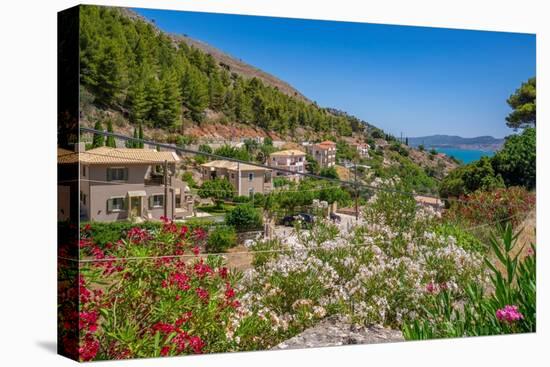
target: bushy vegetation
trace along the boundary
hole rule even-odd
[[[491,163],[491,159],[487,157],[482,158],[467,165],[459,167],[451,172],[441,182],[439,191],[442,197],[457,197],[471,193],[477,190],[484,190],[486,191],[504,187],[504,182],[501,175],[496,173]]]
[[[444,197],[455,197],[468,194],[478,190],[488,191],[507,186],[522,186],[528,189],[534,189],[536,182],[536,133],[534,128],[527,128],[521,134],[508,136],[503,148],[492,158],[484,157],[467,165],[462,166],[451,172],[440,184],[440,194]]]
[[[499,237],[493,236],[490,243],[492,252],[496,256],[496,261],[486,255],[484,261],[490,271],[490,283],[485,285],[475,282],[467,283],[463,294],[459,294],[455,289],[443,288],[432,285],[428,290],[431,295],[419,318],[410,323],[405,323],[402,330],[406,339],[425,339],[455,337],[492,335],[515,333],[536,332],[536,256],[534,243],[528,249],[528,256],[521,258],[523,251],[514,251],[517,245],[517,235],[513,234],[512,228],[509,224],[501,230]]]
[[[235,246],[237,242],[237,235],[234,227],[226,225],[217,226],[208,234],[208,238],[206,242],[206,250],[210,253],[214,253],[225,252],[226,250]]]
[[[201,186],[198,191],[198,195],[202,198],[210,198],[215,202],[216,207],[220,208],[224,200],[228,200],[232,198],[235,194],[234,189],[230,182],[226,179],[222,179],[216,178],[217,179],[205,181]]]
[[[225,221],[227,225],[233,226],[240,232],[262,229],[263,223],[262,217],[258,209],[249,204],[242,205],[238,205],[233,209],[227,213],[225,217]]]
[[[91,226],[83,226],[80,246],[81,258],[95,260],[81,263],[79,288],[80,304],[79,316],[62,318],[61,339],[74,327],[80,330],[78,351],[80,360],[122,359],[127,358],[268,349],[312,326],[323,318],[333,315],[343,316],[355,325],[379,324],[403,330],[405,337],[411,339],[497,334],[534,331],[536,326],[535,246],[528,249],[516,248],[516,236],[510,225],[497,237],[486,243],[480,242],[461,222],[453,223],[430,208],[419,208],[411,198],[394,194],[387,190],[378,190],[366,205],[366,222],[346,231],[321,218],[306,231],[294,231],[282,238],[247,243],[253,253],[252,268],[244,278],[237,272],[228,270],[221,256],[200,257],[200,251],[223,252],[235,244],[235,229],[223,224],[209,233],[198,226],[178,225],[166,219],[147,230],[136,226],[119,233],[119,239],[104,246],[98,245]],[[398,189],[399,180],[379,183],[379,188]]]
[[[535,207],[536,199],[534,193],[520,187],[513,187],[509,188],[501,188],[490,191],[478,191],[462,197],[457,201],[452,201],[449,208],[445,213],[445,217],[452,222],[461,222],[468,225],[479,225],[490,222],[501,221],[509,221],[517,225],[526,218],[523,218]]]

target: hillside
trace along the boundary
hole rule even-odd
[[[182,42],[189,46],[200,50],[204,53],[212,56],[218,64],[228,71],[248,79],[257,78],[267,85],[271,86],[290,96],[294,97],[306,102],[311,102],[296,89],[286,82],[233,56],[208,44],[192,38],[184,34],[167,34],[173,39],[175,46]],[[119,8],[120,12],[128,18],[145,22],[154,25],[151,21],[128,8]]]
[[[485,150],[498,150],[504,142],[504,139],[500,139],[489,136],[483,136],[468,138],[458,136],[444,135],[432,135],[430,136],[416,137],[408,138],[409,144],[412,146],[416,146],[423,145],[428,148],[432,147],[445,148],[476,149]]]
[[[319,136],[326,134],[338,136],[348,136],[363,131],[364,127],[359,120],[345,115],[337,115],[309,101],[286,83],[208,46],[184,36],[168,35],[127,9],[91,6],[82,6],[81,15],[80,59],[82,92],[86,97],[81,100],[83,110],[89,113],[83,116],[83,123],[92,123],[96,109],[118,113],[131,124],[141,124],[149,128],[159,128],[171,132],[180,131],[184,125],[210,123],[245,125],[288,136],[294,136],[303,129]]]
[[[344,160],[353,160],[355,154],[350,144],[357,142],[368,143],[374,149],[371,161],[363,163],[371,165],[378,176],[407,174],[414,182],[413,186],[433,190],[436,186],[433,180],[439,180],[457,164],[444,155],[432,156],[428,153],[404,146],[375,126],[339,110],[321,107],[310,101],[287,83],[212,47],[183,35],[169,35],[157,28],[154,24],[128,9],[84,5],[81,11],[80,63],[81,67],[81,124],[90,127],[111,122],[115,131],[131,136],[140,125],[145,137],[157,141],[180,144],[208,142],[270,136],[274,140],[298,143],[330,139],[339,143],[338,154]]]

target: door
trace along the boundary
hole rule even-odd
[[[130,200],[130,209],[131,207],[130,213],[131,217],[141,217],[142,205],[141,201],[141,197],[135,196],[137,197],[131,197]]]

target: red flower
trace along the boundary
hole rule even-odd
[[[87,329],[92,333],[96,331],[97,329],[97,321],[99,316],[97,312],[98,311],[91,311],[89,312],[80,312],[79,317],[79,328],[80,330]]]
[[[189,280],[191,279],[184,273],[175,273],[171,275],[170,280],[170,284],[174,285],[174,284],[178,286],[178,288],[184,291],[186,291],[190,289]]]
[[[176,320],[175,324],[178,328],[183,324],[189,321],[193,315],[194,314],[190,311],[188,311],[180,318]]]
[[[192,351],[196,354],[201,354],[202,352],[202,350],[205,345],[205,344],[200,337],[196,336],[191,336],[189,339],[189,346],[194,350]]]
[[[185,236],[188,232],[188,227],[184,225],[183,225],[181,229],[180,234],[182,237],[186,237]]]
[[[152,326],[152,328],[154,332],[159,331],[162,333],[168,334],[171,333],[176,330],[176,328],[170,324],[162,322],[158,322]]]
[[[194,246],[192,250],[193,252],[196,256],[199,255],[200,251],[200,248],[198,246]]]
[[[196,288],[196,292],[199,298],[207,303],[209,295],[208,291],[202,288]]]
[[[228,269],[225,267],[221,267],[219,270],[219,274],[222,279],[227,279],[228,275]]]
[[[99,350],[99,342],[92,337],[91,336],[87,336],[81,344],[79,351],[80,360],[83,361],[89,361],[93,359],[97,354]]]
[[[213,271],[211,267],[203,262],[201,258],[201,261],[199,262],[194,265],[194,269],[197,275],[201,278],[202,278],[209,274],[213,274]]]
[[[161,356],[166,356],[168,355],[170,351],[170,347],[166,346],[165,346],[161,348],[160,353]]]
[[[140,227],[132,227],[127,233],[127,238],[131,240],[134,244],[140,243],[148,239],[149,239],[149,235],[147,231],[147,230],[139,228]]]
[[[193,233],[195,239],[200,240],[204,240],[206,237],[206,232],[201,228],[196,228]]]
[[[234,297],[235,296],[235,292],[231,287],[229,283],[226,283],[226,288],[225,295],[227,299],[230,299]]]

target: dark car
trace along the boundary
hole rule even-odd
[[[341,216],[336,214],[337,213],[331,212],[330,215],[330,220],[335,221],[333,222],[340,223],[341,221]]]
[[[308,224],[312,224],[314,221],[314,217],[310,214],[304,213],[300,213],[296,215],[290,215],[286,216],[281,220],[281,224],[285,226],[293,226],[296,220],[300,220],[304,223]]]

